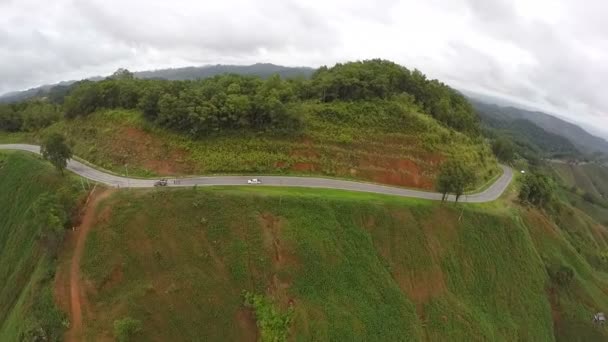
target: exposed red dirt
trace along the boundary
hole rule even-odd
[[[360,162],[358,168],[358,174],[375,182],[394,185],[427,189],[433,189],[433,179],[426,175],[418,165],[411,160],[406,159],[383,158],[380,156],[372,156]]]
[[[90,195],[88,203],[84,210],[84,214],[80,225],[71,235],[68,241],[68,245],[72,244],[74,247],[74,251],[70,261],[69,272],[67,274],[58,273],[56,280],[56,286],[55,293],[59,295],[58,298],[60,305],[65,306],[66,289],[69,289],[69,305],[70,327],[65,336],[66,341],[83,341],[83,310],[89,307],[86,297],[86,285],[83,281],[81,276],[80,269],[81,260],[83,255],[86,239],[88,234],[95,223],[95,210],[100,202],[112,194],[112,190],[94,190]]]
[[[314,164],[310,163],[295,163],[292,168],[293,170],[300,171],[314,171],[316,168]]]
[[[187,152],[176,148],[171,147],[166,144],[161,142],[152,135],[140,129],[133,127],[127,127],[114,134],[113,153],[118,162],[125,164],[129,162],[140,165],[152,171],[162,175],[171,175],[188,173],[192,171],[192,165],[186,162],[187,156]]]
[[[288,296],[288,291],[291,284],[291,279],[287,279],[284,275],[280,275],[282,271],[297,265],[295,258],[290,252],[290,249],[285,246],[281,238],[281,232],[283,224],[281,218],[276,217],[269,213],[263,213],[261,217],[263,240],[266,247],[273,255],[272,262],[272,274],[269,280],[269,285],[267,290],[270,295],[277,300],[280,306],[284,309],[295,304],[295,299]]]

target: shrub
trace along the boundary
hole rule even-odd
[[[122,318],[124,319],[114,321],[114,332],[115,336],[119,342],[126,342],[130,340],[133,336],[142,330],[142,326],[141,321],[128,317]]]
[[[246,291],[243,294],[245,305],[253,309],[255,313],[257,321],[257,325],[260,330],[261,338],[261,342],[278,342],[287,340],[288,332],[293,316],[293,308],[290,308],[287,313],[282,313],[278,311],[270,300],[262,295],[253,294]]]

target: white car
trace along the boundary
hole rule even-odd
[[[256,178],[252,179],[250,179],[246,182],[249,184],[260,184],[262,183],[261,180],[260,180]]]

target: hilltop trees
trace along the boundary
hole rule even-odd
[[[277,75],[264,79],[258,77],[229,74],[192,81],[144,80],[135,78],[128,70],[120,69],[111,76],[99,82],[84,81],[77,84],[65,99],[63,109],[67,118],[87,115],[100,108],[111,108],[140,109],[147,121],[197,137],[225,130],[244,129],[275,133],[295,132],[301,128],[300,111],[290,110],[302,102],[315,103],[351,103],[360,104],[377,101],[391,102],[410,97],[415,108],[430,115],[445,125],[470,135],[476,135],[480,132],[478,120],[470,105],[462,95],[437,80],[429,80],[418,70],[413,71],[386,60],[371,60],[336,65],[330,68],[322,67],[315,72],[310,80],[302,79],[283,80]],[[365,114],[372,117],[377,113],[371,111]]]
[[[41,145],[41,153],[43,158],[51,162],[62,174],[67,165],[67,161],[72,158],[72,152],[69,146],[66,144],[64,136],[58,133],[53,133],[48,136]]]
[[[375,99],[389,99],[396,95],[407,94],[412,95],[422,110],[444,124],[455,129],[471,135],[477,135],[480,131],[478,119],[471,105],[462,95],[446,85],[436,80],[430,80],[418,70],[411,71],[406,68],[389,61],[376,59],[367,61],[338,64],[331,68],[323,67],[319,68],[312,77],[312,86],[315,91],[317,98],[323,102],[368,100]]]
[[[473,184],[475,175],[472,169],[463,162],[459,160],[454,159],[444,163],[441,167],[436,183],[436,187],[439,192],[443,194],[442,201],[446,201],[448,194],[454,194],[456,198],[456,202],[458,202],[459,198],[463,195],[467,187]]]

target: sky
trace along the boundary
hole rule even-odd
[[[388,59],[412,69],[415,68],[456,88],[496,96],[544,110],[581,125],[590,131],[608,138],[608,96],[604,96],[604,82],[608,80],[608,2],[604,0],[346,0],[287,0],[239,1],[178,0],[168,1],[144,0],[0,0],[0,93],[64,81],[109,74],[121,67],[136,71],[172,67],[212,64],[247,64],[266,62],[290,66],[330,66],[339,62],[376,58]]]

